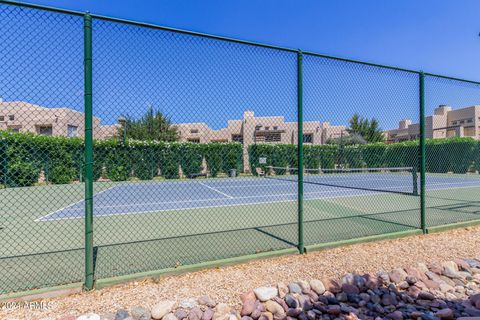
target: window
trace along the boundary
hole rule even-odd
[[[256,131],[258,131],[263,127],[261,125],[257,125],[255,128]]]
[[[473,119],[469,119],[468,118],[467,123],[473,123]]]
[[[303,143],[313,143],[313,134],[304,134],[303,137]]]
[[[1,122],[5,121],[5,117],[4,116],[0,116],[0,122]]]
[[[53,126],[41,126],[37,127],[37,133],[43,135],[51,136],[53,132],[52,127]]]
[[[195,134],[199,133],[199,130],[197,129],[191,129],[190,132],[191,134]]]
[[[265,142],[280,142],[281,140],[281,135],[278,133],[270,133],[265,135]]]
[[[269,127],[265,127],[265,130],[269,130],[271,128]]]
[[[15,120],[15,116],[13,115],[9,115],[9,121],[14,121]]]
[[[465,120],[461,120],[460,123],[460,124],[464,124],[465,122]]]
[[[67,127],[67,136],[70,137],[77,137],[78,135],[78,128],[77,126],[69,125]]]
[[[243,135],[239,134],[235,134],[233,135],[232,136],[232,141],[236,142],[243,143]]]
[[[200,143],[200,139],[198,138],[194,138],[192,139],[188,139],[188,142],[193,143]]]
[[[458,121],[452,121],[452,125],[457,125],[458,123]]]
[[[274,130],[278,130],[278,126],[274,126],[273,129]]]

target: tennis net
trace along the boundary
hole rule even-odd
[[[386,167],[382,168],[349,168],[327,169],[318,168],[316,169],[303,169],[303,180],[305,184],[311,184],[329,187],[333,187],[353,189],[368,191],[394,193],[412,195],[418,196],[418,178],[417,171],[412,167]],[[294,182],[298,182],[298,168],[266,166],[264,178],[290,181]]]

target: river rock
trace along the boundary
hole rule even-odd
[[[322,295],[325,291],[325,287],[322,281],[318,280],[319,279],[315,279],[310,281],[310,286],[313,291],[319,295]]]
[[[271,312],[274,316],[281,316],[285,315],[285,311],[283,307],[279,304],[276,302],[272,300],[270,300],[266,302],[265,306],[267,311]]]
[[[397,284],[405,280],[408,275],[402,268],[397,268],[393,270],[389,273],[390,280],[394,283]]]
[[[287,286],[288,285],[286,285],[282,282],[281,282],[277,284],[278,293],[279,297],[283,299],[288,292],[289,294],[289,290]]]
[[[167,301],[169,300],[160,302],[153,306],[151,313],[152,318],[158,320],[162,319],[165,315],[171,312],[175,304],[175,301]]]
[[[253,290],[256,296],[260,301],[265,302],[269,300],[278,295],[278,289],[274,287],[260,287]]]
[[[198,304],[208,306],[206,307],[214,308],[216,305],[216,301],[209,297],[210,296],[205,295],[198,298]]]

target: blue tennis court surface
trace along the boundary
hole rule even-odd
[[[237,206],[296,201],[297,197],[297,184],[293,181],[256,177],[241,177],[237,178],[202,179],[185,181],[139,182],[126,182],[117,184],[94,195],[94,216],[106,216],[186,210],[204,208]],[[328,186],[308,183],[304,183],[304,200],[358,196],[367,196],[382,193],[379,189],[388,192],[413,193],[413,182],[412,175],[389,173],[370,173],[365,175],[360,173],[331,176],[327,175],[308,178],[312,182],[328,184]],[[476,187],[480,187],[480,178],[472,176],[460,175],[441,175],[427,177],[427,190],[437,190]],[[83,217],[85,204],[83,200],[41,217],[38,221],[49,221],[61,219],[74,219]],[[348,185],[348,187],[332,186],[334,185]],[[287,180],[291,178],[284,176]]]

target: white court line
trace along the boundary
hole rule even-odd
[[[34,220],[36,222],[42,221],[42,219],[46,218],[52,215],[61,211],[66,210],[71,207],[81,203],[85,201],[85,199],[83,199],[67,206],[50,213],[46,215],[41,217]],[[102,193],[112,189],[119,186],[120,185],[115,185],[101,191],[94,195],[94,196]]]
[[[199,181],[197,181],[199,184],[220,194],[232,199],[234,198],[234,197],[223,192],[222,192],[219,190],[210,186]]]
[[[163,212],[176,211],[181,211],[201,209],[212,208],[234,207],[243,206],[247,206],[263,204],[268,204],[292,202],[297,202],[297,199],[291,200],[284,199],[286,200],[267,201],[261,202],[233,204],[219,206],[213,205],[204,206],[187,208],[167,209],[132,212],[117,213],[97,215],[96,218],[104,217],[117,216],[128,215],[143,214]],[[367,194],[359,194],[355,195],[344,195],[338,196],[338,195],[323,197],[321,198],[305,199],[305,201],[338,198],[353,197],[365,196]],[[79,219],[83,217],[70,217],[56,218],[52,221],[63,220],[68,220]],[[382,192],[376,192],[367,195],[372,195],[383,194]],[[288,195],[297,195],[295,193]],[[222,198],[221,200],[227,200]],[[236,199],[241,199],[240,197]]]
[[[215,205],[186,208],[179,208],[161,209],[146,211],[141,211],[121,213],[107,214],[98,215],[98,216],[125,215],[130,214],[145,213],[158,212],[173,211],[186,210],[216,207],[223,207],[238,206],[260,204],[266,203],[289,202],[298,200],[281,200],[274,201],[246,203],[240,203],[228,205],[215,206]],[[338,193],[334,196],[320,197],[321,198],[304,199],[307,200],[311,200],[335,198],[347,197],[352,196],[352,197],[370,195],[382,194],[383,192],[365,190],[364,193],[349,195],[338,195],[338,194],[352,192],[352,189],[343,187],[339,187],[335,190],[328,190],[312,192],[305,192],[304,195],[319,195],[331,193]],[[125,207],[132,207],[148,205],[163,204],[189,203],[194,202],[200,202],[213,201],[228,200],[224,198],[210,198],[206,199],[181,200],[177,201],[155,202],[123,205],[99,206],[95,207],[98,209],[103,209]],[[282,194],[275,194],[259,195],[239,197],[232,197],[232,199],[240,199],[238,200],[247,199],[260,198],[264,197],[267,198],[289,196],[297,195],[297,193],[284,193]],[[55,220],[72,219],[82,218],[80,217],[64,217],[60,218],[55,218]],[[69,210],[73,211],[83,212],[84,208],[78,208]],[[385,189],[394,189],[403,188],[403,186],[398,187],[391,187]],[[52,215],[52,213],[44,217]]]
[[[223,198],[206,198],[200,199],[180,200],[172,201],[152,202],[148,202],[132,204],[114,205],[96,206],[97,209],[120,208],[123,207],[133,207],[149,205],[166,204],[188,203],[197,202],[215,201],[226,200],[228,199]],[[234,197],[233,199],[246,199],[268,197],[273,197],[290,196],[297,195],[297,193],[282,193],[278,194],[274,194],[258,195],[238,197]],[[352,190],[344,188],[338,188],[341,190],[328,190],[312,192],[304,192],[305,195],[319,194],[348,192]],[[69,210],[73,211],[83,211],[85,208],[75,208]],[[181,208],[177,209],[168,209],[171,210],[180,210]]]
[[[446,183],[448,182],[442,183],[426,183],[427,187],[429,186],[433,186],[450,185],[463,185],[466,187],[479,186],[480,188],[480,181],[476,181],[473,185],[473,182],[472,185],[469,185],[469,183],[463,182],[454,182]],[[453,187],[452,189],[454,189]]]
[[[275,201],[270,201],[246,203],[233,204],[217,206],[216,205],[204,206],[200,206],[189,208],[175,208],[132,212],[105,214],[99,215],[96,217],[103,217],[136,214],[153,213],[158,212],[175,211],[201,209],[216,207],[223,207],[240,206],[275,203],[282,202],[292,202],[298,200],[277,200]],[[160,204],[173,204],[178,203],[201,202],[209,201],[226,200],[225,198],[212,198],[208,199],[198,199],[163,202],[156,202],[124,205],[102,206],[97,207],[97,209],[111,208]],[[304,199],[308,201],[310,200],[329,199],[351,197],[366,196],[384,194],[384,192],[378,192],[365,190],[365,193],[356,194],[338,195],[315,198]],[[339,187],[335,190],[329,190],[314,192],[305,192],[304,195],[318,195],[330,193],[343,193],[352,191],[352,189],[347,187]],[[297,195],[297,193],[286,193],[284,194],[279,194],[261,195],[240,197],[236,197],[233,199],[243,199],[267,197],[277,197]],[[62,210],[64,210],[74,205],[73,204],[62,209],[57,210],[43,217],[36,219],[37,222],[44,222],[49,220],[41,220]],[[426,190],[429,191],[433,191],[455,189],[461,189],[472,188],[472,186],[462,186],[453,188]],[[79,219],[83,217],[77,216],[75,217],[66,217],[56,218],[52,221],[61,220]],[[461,182],[453,183],[431,184],[429,185],[442,185],[465,184]],[[398,189],[406,186],[399,186],[397,187],[389,187],[384,189]],[[119,186],[117,185],[99,192],[98,194]],[[77,209],[72,209],[73,211],[78,210],[84,210],[82,207]],[[76,203],[75,204],[83,202],[83,200]]]

